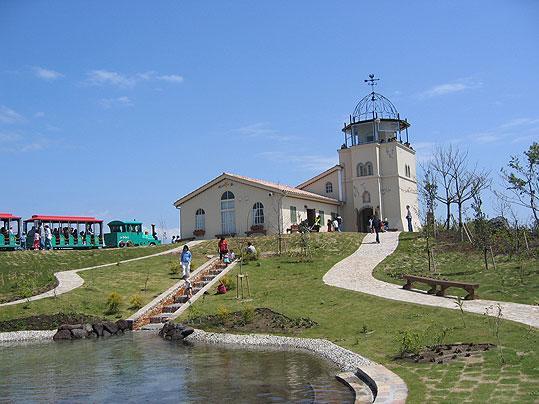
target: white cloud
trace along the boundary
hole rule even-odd
[[[108,109],[115,107],[129,107],[133,105],[133,104],[130,98],[126,96],[120,96],[122,97],[112,98],[104,98],[99,101],[100,104],[103,108]]]
[[[433,142],[417,142],[412,145],[416,152],[416,158],[419,163],[423,163],[432,160],[434,148],[436,144]]]
[[[45,116],[45,113],[41,111],[39,111],[35,113],[34,116],[36,118],[41,118]]]
[[[184,80],[183,76],[177,75],[171,74],[173,75],[165,75],[157,76],[156,78],[159,80],[165,81],[173,83],[182,83]]]
[[[57,79],[63,77],[63,74],[59,72],[41,67],[37,66],[33,68],[35,76],[41,79],[49,81],[52,81]]]
[[[102,86],[105,85],[111,85],[124,88],[130,88],[141,82],[158,80],[161,81],[165,81],[171,83],[181,83],[184,79],[182,76],[174,74],[168,75],[159,75],[153,71],[138,73],[131,75],[122,74],[118,72],[106,70],[93,70],[87,73],[87,78],[85,82],[90,85]]]
[[[230,132],[238,135],[244,138],[261,138],[269,140],[287,141],[291,140],[295,138],[294,136],[286,135],[282,134],[275,130],[270,127],[268,123],[264,122],[259,122],[231,130]]]
[[[500,138],[500,136],[491,132],[485,132],[483,133],[478,133],[473,135],[473,138],[477,143],[482,144],[490,143],[498,141]]]
[[[503,129],[518,127],[521,126],[526,126],[530,125],[539,124],[539,118],[517,118],[499,126]]]
[[[0,123],[7,123],[9,124],[16,123],[24,121],[24,117],[20,114],[13,110],[7,107],[2,105],[1,107],[0,105]]]
[[[337,158],[334,156],[327,156],[307,154],[305,155],[296,154],[281,152],[275,152],[270,151],[258,153],[258,156],[279,164],[290,164],[305,171],[317,172],[321,172],[337,164]]]
[[[38,135],[39,136],[24,136],[20,133],[6,132],[0,132],[0,151],[15,152],[30,152],[40,150],[46,147],[48,143],[47,139]]]
[[[419,94],[420,98],[429,98],[447,95],[449,94],[461,92],[472,89],[478,88],[482,86],[482,82],[475,82],[468,79],[461,79],[453,82],[440,84],[434,86]]]

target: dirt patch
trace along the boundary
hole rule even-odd
[[[192,326],[206,329],[231,330],[242,332],[277,332],[287,334],[291,334],[296,333],[302,330],[314,327],[318,325],[316,322],[308,318],[291,318],[267,308],[258,308],[251,310],[247,309],[243,311],[228,313],[221,313],[213,315],[202,316],[187,320],[187,324]]]
[[[59,313],[52,315],[42,315],[26,317],[0,322],[0,332],[31,330],[49,330],[58,328],[61,324],[67,324],[94,323],[104,321],[100,318],[77,313]]]
[[[412,354],[406,355],[403,359],[407,361],[418,363],[437,363],[441,364],[463,358],[472,361],[483,352],[493,349],[495,345],[486,343],[484,344],[465,343],[461,344],[447,344],[428,347],[418,354]]]

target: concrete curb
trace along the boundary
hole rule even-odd
[[[401,378],[383,366],[344,348],[324,339],[317,339],[299,338],[257,334],[240,335],[230,334],[212,333],[198,330],[185,339],[195,343],[216,344],[238,346],[262,346],[282,348],[284,347],[305,350],[325,359],[335,363],[342,371],[347,372],[346,378],[355,386],[360,384],[348,372],[354,375],[369,386],[375,403],[393,403],[404,404],[408,394],[407,386]]]

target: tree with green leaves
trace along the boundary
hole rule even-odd
[[[507,190],[510,191],[510,195],[505,195],[507,199],[511,202],[531,210],[534,218],[534,226],[537,232],[539,225],[539,143],[534,142],[524,154],[526,159],[522,163],[518,156],[511,156],[510,160],[508,164],[508,168],[502,168],[501,171]]]
[[[423,228],[426,238],[427,246],[426,245],[428,259],[429,271],[434,271],[435,266],[430,239],[432,234],[434,237],[435,215],[435,210],[437,202],[437,196],[438,188],[435,175],[428,167],[420,184],[420,195],[425,205],[426,211],[425,225]]]

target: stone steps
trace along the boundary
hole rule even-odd
[[[155,324],[167,322],[172,316],[172,314],[181,308],[183,304],[187,303],[189,299],[184,295],[175,295],[174,298],[174,303],[172,304],[162,306],[161,309],[162,312],[151,317],[150,318],[150,324]],[[194,296],[198,293],[218,275],[220,274],[225,267],[219,267],[210,269],[203,274],[196,282],[193,282],[193,288],[192,295]]]
[[[162,308],[163,313],[173,313],[179,309],[182,305],[182,303],[175,303],[175,304],[164,306],[163,305],[163,310]]]

